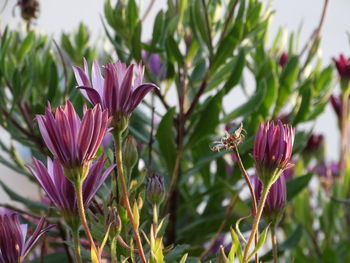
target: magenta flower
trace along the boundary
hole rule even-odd
[[[327,164],[323,162],[322,162],[318,164],[310,171],[318,175],[320,180],[321,184],[326,191],[326,192],[330,193],[330,192],[335,180],[339,177],[340,173],[340,168],[338,163],[334,162]]]
[[[350,58],[346,59],[344,55],[342,54],[340,54],[338,59],[334,58],[333,59],[333,60],[335,63],[338,73],[340,77],[340,78],[345,79],[350,79]]]
[[[40,237],[51,228],[54,226],[52,225],[44,228],[45,220],[43,216],[38,224],[36,229],[30,238],[26,241],[27,232],[28,226],[25,224],[20,224],[19,218],[17,214],[9,210],[0,210],[0,263],[15,263],[22,262],[25,257],[35,245]]]
[[[91,73],[91,81],[90,81],[87,62],[84,59],[84,70],[79,67],[73,67],[76,79],[78,83],[78,88],[82,89],[83,95],[94,105],[101,104],[103,108],[108,110],[110,115],[115,119],[111,126],[118,124],[124,118],[128,118],[132,112],[139,104],[149,91],[155,88],[159,89],[156,85],[148,83],[142,84],[144,72],[144,67],[141,65],[132,64],[128,67],[118,60],[116,63],[108,63],[105,67],[105,78],[101,75],[100,67],[96,60],[94,61]]]
[[[42,162],[34,158],[33,157],[34,167],[27,166],[31,173],[35,177],[50,199],[60,212],[69,226],[76,229],[80,226],[80,222],[76,200],[76,196],[74,187],[71,181],[67,179],[64,173],[64,169],[57,159],[53,161],[48,157],[47,160],[47,169]],[[115,166],[114,164],[103,172],[103,170],[106,160],[101,155],[98,160],[91,165],[87,176],[83,183],[82,189],[83,195],[84,205],[86,208]]]
[[[58,107],[54,113],[53,113],[49,104],[45,111],[45,115],[37,115],[38,124],[42,136],[47,146],[52,153],[61,163],[66,168],[72,168],[81,166],[94,159],[96,153],[102,141],[109,123],[108,115],[107,111],[102,111],[100,106],[96,105],[93,109],[84,109],[84,118],[81,120],[75,111],[73,106],[68,100],[64,108]]]
[[[293,166],[289,159],[291,158],[295,132],[294,129],[278,120],[277,125],[272,122],[267,121],[265,124],[261,123],[255,138],[253,150],[253,157],[259,177],[265,184],[269,183],[273,183],[284,170]]]
[[[279,65],[282,67],[284,67],[286,64],[288,60],[288,54],[285,52],[283,52],[280,56],[279,61]]]
[[[286,203],[287,194],[286,187],[286,183],[285,178],[283,173],[272,185],[267,196],[267,197],[263,211],[263,215],[266,220],[275,222],[279,220],[284,210]],[[254,188],[254,192],[258,203],[260,200],[263,188],[263,185],[258,176],[252,176],[251,179]]]

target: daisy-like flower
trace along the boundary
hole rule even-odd
[[[126,128],[128,119],[130,115],[150,90],[159,88],[155,85],[150,83],[143,84],[144,67],[140,64],[132,64],[128,67],[118,60],[116,63],[109,63],[105,65],[105,77],[102,76],[99,64],[95,60],[93,64],[90,81],[88,66],[86,60],[84,60],[84,70],[79,67],[73,67],[78,86],[82,91],[83,95],[94,105],[101,104],[103,109],[107,109],[110,115],[113,119],[112,123],[112,127],[122,130]]]
[[[73,169],[88,165],[90,161],[94,159],[97,151],[103,139],[109,124],[108,112],[97,105],[92,109],[84,109],[84,115],[81,121],[70,101],[67,101],[65,107],[58,107],[53,113],[50,106],[47,107],[45,111],[45,115],[37,115],[38,124],[42,136],[47,146],[57,160],[58,159],[65,169]]]
[[[67,179],[64,173],[64,169],[57,159],[53,161],[48,156],[47,161],[47,169],[42,162],[34,158],[33,159],[34,167],[27,166],[31,173],[35,177],[50,199],[60,212],[68,225],[74,230],[78,229],[80,225],[80,221],[79,217],[75,191],[74,187],[71,181]],[[98,160],[91,165],[87,176],[83,183],[82,190],[83,194],[84,206],[87,207],[92,199],[95,195],[115,166],[114,164],[103,172],[103,170],[106,160],[101,155]]]
[[[258,175],[261,181],[265,184],[274,182],[284,170],[289,168],[293,165],[290,161],[294,140],[294,136],[295,132],[293,128],[278,121],[276,126],[273,122],[267,121],[265,124],[261,123],[255,138],[253,150],[253,157]]]
[[[45,218],[41,218],[36,229],[30,238],[26,240],[28,225],[20,223],[19,216],[15,212],[8,210],[0,210],[0,263],[15,263],[22,262],[26,256],[35,245],[41,236],[51,228],[54,226],[52,225],[44,228]]]

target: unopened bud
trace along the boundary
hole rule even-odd
[[[111,238],[118,236],[121,230],[122,226],[121,220],[119,216],[118,211],[116,207],[109,207],[108,211],[107,222],[107,226],[110,226],[110,230],[109,234]]]
[[[162,175],[156,174],[152,174],[148,176],[147,180],[147,184],[146,195],[149,202],[153,205],[158,205],[163,201],[165,193],[164,184],[164,178]]]
[[[123,151],[124,163],[125,166],[130,172],[136,164],[138,159],[137,145],[136,142],[132,136],[129,136],[126,140],[123,147]]]

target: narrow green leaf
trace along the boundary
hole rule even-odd
[[[307,187],[311,179],[313,174],[312,173],[308,173],[308,174],[301,176],[296,177],[289,180],[288,180],[286,185],[287,187],[287,200],[290,201],[296,196],[303,190]]]
[[[169,174],[172,174],[175,162],[176,154],[175,135],[173,129],[173,124],[175,111],[175,107],[169,109],[167,113],[165,114],[158,127],[157,133],[156,134],[156,138],[159,144],[159,148],[164,160],[165,160],[167,168]]]

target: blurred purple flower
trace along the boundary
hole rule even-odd
[[[294,129],[287,125],[282,124],[282,122],[278,121],[276,126],[273,122],[268,122],[264,123],[261,123],[255,138],[253,150],[253,157],[258,174],[260,179],[265,183],[269,182],[272,176],[276,180],[275,175],[277,175],[286,169],[290,168],[293,165],[290,161],[294,140],[294,136],[295,132]]]
[[[28,226],[27,224],[22,224],[20,223],[18,214],[12,211],[8,210],[0,210],[0,263],[15,263],[22,262],[26,256],[35,245],[41,236],[51,228],[54,225],[44,228],[45,221],[45,217],[42,217],[38,224],[36,229],[29,239],[26,241]]]
[[[286,187],[286,183],[285,178],[283,173],[278,178],[275,183],[273,183],[269,191],[264,208],[263,213],[264,218],[270,220],[278,220],[284,210],[286,203],[287,194]],[[258,203],[260,201],[263,185],[258,176],[252,176],[251,179],[254,188],[254,192]]]
[[[52,153],[61,163],[66,168],[73,168],[81,165],[94,159],[96,153],[104,136],[109,123],[108,115],[107,111],[102,111],[100,106],[96,105],[93,109],[84,109],[84,118],[81,120],[75,111],[73,106],[70,101],[67,101],[65,106],[63,109],[61,106],[56,109],[55,113],[52,112],[50,105],[45,109],[45,115],[37,115],[37,118],[41,134],[47,146]]]
[[[350,79],[350,58],[347,59],[343,54],[340,54],[338,58],[339,59],[333,58],[333,60],[335,63],[338,73],[340,77],[340,78],[345,79]]]
[[[321,134],[319,135],[313,134],[312,133],[308,140],[306,145],[304,151],[311,153],[314,153],[318,151],[322,145],[324,140],[324,136]]]
[[[333,185],[334,181],[340,174],[340,168],[338,163],[336,162],[332,162],[329,164],[325,164],[327,163],[323,162],[318,164],[310,171],[318,175],[322,186],[324,187],[328,193]]]
[[[147,69],[151,74],[155,76],[159,79],[161,80],[165,79],[166,75],[166,69],[163,63],[159,54],[155,53],[150,53],[146,51],[143,51],[142,54],[142,59],[145,64]]]
[[[154,88],[159,88],[155,85],[150,83],[142,84],[144,72],[144,67],[140,64],[132,64],[128,67],[120,61],[106,64],[105,68],[106,72],[103,79],[98,62],[94,61],[91,73],[91,80],[90,82],[88,67],[86,60],[84,58],[84,69],[75,66],[73,67],[78,86],[82,91],[83,95],[94,105],[101,104],[103,109],[107,109],[116,122],[123,118],[128,117],[139,104],[149,91],[150,91]]]
[[[60,212],[70,227],[79,227],[80,223],[76,199],[75,189],[71,181],[65,176],[63,167],[58,160],[52,161],[48,156],[47,161],[47,169],[42,162],[34,158],[33,157],[34,167],[27,166],[30,171],[45,191],[50,199]],[[84,206],[87,206],[115,166],[114,164],[103,172],[103,170],[106,160],[101,155],[98,160],[91,165],[87,176],[83,183],[83,194]]]
[[[288,54],[286,52],[282,52],[282,54],[280,56],[279,61],[279,65],[282,67],[284,67],[286,64],[288,60]]]

